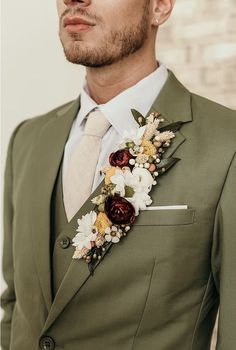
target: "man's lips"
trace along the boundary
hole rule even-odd
[[[87,21],[86,20],[79,17],[65,17],[63,21],[63,25],[69,33],[75,33],[80,31],[89,29],[93,26],[96,25],[92,23]]]

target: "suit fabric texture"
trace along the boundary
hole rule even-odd
[[[69,243],[76,233],[77,219],[94,208],[90,199],[100,192],[102,182],[68,224],[65,218],[60,190],[61,182],[60,172],[64,148],[73,121],[80,107],[79,98],[44,115],[24,121],[15,129],[9,144],[5,174],[4,213],[4,239],[3,272],[7,287],[2,294],[1,300],[4,313],[2,324],[2,350],[37,350],[44,349],[71,350],[148,350],[210,350],[211,337],[217,312],[220,305],[217,350],[236,350],[236,301],[235,297],[236,283],[235,265],[236,261],[236,161],[235,157],[236,143],[236,112],[188,91],[169,69],[168,79],[149,111],[161,112],[167,124],[176,121],[182,121],[183,125],[163,157],[176,156],[181,160],[168,172],[159,178],[157,186],[151,192],[154,205],[166,205],[187,204],[189,208],[180,210],[142,211],[125,239],[111,247],[102,260],[98,261],[92,276],[85,261],[72,259],[74,248]]]

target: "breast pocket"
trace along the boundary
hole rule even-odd
[[[136,219],[134,223],[134,226],[165,226],[186,225],[193,224],[195,220],[195,209],[193,208],[189,208],[187,209],[167,209],[161,210],[145,211],[141,211],[139,215]]]

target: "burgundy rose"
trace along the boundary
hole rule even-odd
[[[132,204],[129,202],[124,198],[117,195],[113,196],[108,196],[105,202],[105,211],[109,219],[115,224],[131,224],[134,222],[135,218],[135,210]]]
[[[127,166],[131,168],[131,164],[130,166],[129,161],[133,157],[128,150],[124,149],[122,149],[110,154],[109,161],[112,166],[117,166],[123,168],[121,167]]]

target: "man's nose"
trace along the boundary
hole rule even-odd
[[[85,7],[89,5],[90,5],[91,1],[92,0],[64,0],[64,4],[67,6],[75,6],[76,4],[77,8],[80,4],[81,7]]]

